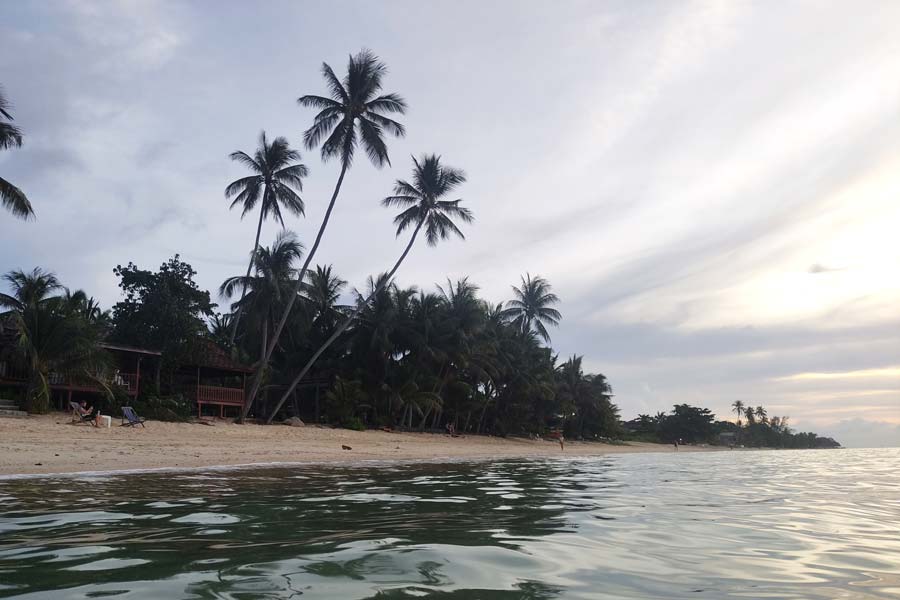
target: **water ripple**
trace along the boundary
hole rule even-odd
[[[632,455],[587,459],[269,469],[0,481],[0,598],[46,599],[114,597],[131,599],[372,598],[512,599],[589,598],[694,598],[879,599],[900,597],[900,479],[898,450]]]

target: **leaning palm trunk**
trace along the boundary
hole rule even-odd
[[[313,244],[297,276],[293,290],[287,299],[287,303],[280,319],[272,334],[269,344],[259,365],[239,421],[245,419],[248,414],[259,391],[266,368],[277,344],[278,340],[290,314],[295,301],[300,293],[305,274],[319,246],[325,230],[327,226],[342,185],[348,166],[346,161],[344,161],[328,207]],[[279,403],[279,408],[284,400]]]
[[[270,423],[286,400],[300,382],[306,375],[324,351],[351,325],[358,315],[362,307],[383,290],[391,280],[401,264],[410,251],[425,220],[423,217],[418,223],[405,249],[391,270],[370,295],[358,304],[348,317],[313,355],[292,382],[277,404],[266,422]]]
[[[236,313],[229,340],[229,344],[233,346],[243,309],[243,303],[246,293],[250,276],[259,248],[259,243],[264,214],[261,208],[254,246],[248,266],[240,299],[238,303],[238,309]]]

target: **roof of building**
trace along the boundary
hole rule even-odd
[[[98,345],[108,350],[111,350],[143,354],[155,356],[161,356],[162,352],[152,350],[129,346],[104,342],[102,342]]]
[[[195,348],[193,361],[188,363],[187,366],[197,366],[244,373],[252,373],[254,369],[235,360],[224,350],[217,345],[212,340],[206,339],[201,339]]]

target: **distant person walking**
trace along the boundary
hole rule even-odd
[[[678,452],[678,446],[679,446],[677,438],[673,443],[674,443],[674,451]]]

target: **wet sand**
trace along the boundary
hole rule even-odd
[[[82,424],[71,424],[68,414],[55,413],[21,419],[0,418],[0,475],[73,473],[95,471],[224,466],[270,463],[326,463],[374,460],[423,460],[606,455],[616,453],[673,452],[673,446],[647,443],[607,444],[592,442],[566,442],[564,452],[557,441],[466,435],[454,437],[445,434],[357,431],[316,427],[265,426],[251,424],[237,425],[228,420],[216,420],[213,425],[149,421],[144,428],[121,427],[115,418],[111,428],[97,428]],[[717,448],[683,446],[679,451],[709,451]]]

